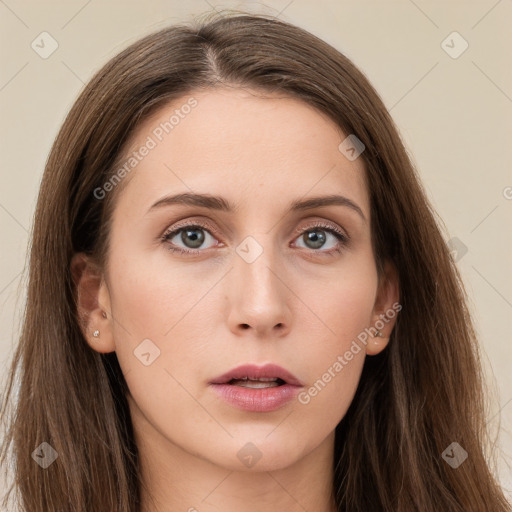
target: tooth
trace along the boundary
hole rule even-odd
[[[262,378],[252,379],[248,377],[244,377],[240,378],[235,378],[231,380],[236,380],[260,382],[275,382],[279,379],[275,378]]]
[[[278,386],[278,383],[275,381],[266,382],[250,380],[251,381],[245,381],[235,382],[235,385],[242,387],[252,388],[257,389],[276,387]]]

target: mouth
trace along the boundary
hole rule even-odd
[[[268,364],[260,367],[252,364],[239,366],[209,382],[213,391],[226,402],[236,408],[249,412],[261,413],[274,411],[290,403],[296,396],[304,384],[292,374],[278,365]]]
[[[285,385],[300,386],[304,385],[301,381],[290,372],[278,365],[274,364],[266,364],[262,366],[258,366],[253,364],[247,364],[236,367],[224,374],[217,377],[210,382],[210,384],[226,384],[243,387],[259,388],[276,387]]]
[[[286,382],[279,378],[270,378],[250,379],[247,377],[240,379],[232,379],[226,384],[242,387],[256,389],[262,389],[267,388],[278,387],[286,384]]]

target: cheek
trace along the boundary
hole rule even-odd
[[[357,389],[366,355],[365,329],[370,328],[377,284],[377,275],[372,259],[361,257],[358,262],[341,269],[335,277],[321,282],[315,292],[302,290],[302,296],[307,297],[308,315],[311,320],[310,324],[302,327],[309,334],[300,338],[305,340],[300,349],[300,356],[303,361],[308,361],[307,387],[298,399],[303,408],[304,416],[311,423],[310,427],[324,429],[326,434],[341,420],[350,405]],[[312,310],[317,316],[311,314]]]
[[[203,357],[204,337],[198,334],[206,332],[197,324],[197,315],[201,315],[201,298],[204,294],[206,286],[212,286],[207,279],[195,284],[194,274],[181,268],[171,271],[160,263],[150,262],[142,258],[120,261],[111,272],[111,293],[114,321],[113,330],[117,357],[126,380],[133,407],[143,415],[142,425],[147,421],[163,434],[186,432],[186,425],[208,423],[211,419],[192,396],[197,394],[192,381],[197,374],[198,361]],[[202,325],[208,328],[208,319]]]
[[[131,378],[133,386],[132,392],[143,399],[147,396],[149,407],[155,397],[154,407],[158,407],[157,390],[166,390],[160,400],[173,396],[183,396],[183,390],[177,382],[183,382],[189,390],[191,375],[198,375],[198,361],[204,360],[207,342],[214,337],[209,335],[218,321],[218,303],[207,292],[213,289],[219,278],[213,271],[205,269],[200,275],[189,266],[171,266],[162,255],[155,258],[141,256],[127,259],[119,258],[110,273],[110,288],[115,349],[123,373]]]
[[[325,436],[332,431],[345,415],[352,402],[358,386],[365,357],[364,349],[361,349],[357,354],[353,354],[350,361],[345,360],[342,354],[336,354],[332,356],[327,364],[309,381],[303,391],[299,394],[297,407],[304,421],[303,427],[307,431],[315,431],[320,437]]]
[[[301,359],[309,361],[306,386],[298,397],[298,406],[304,420],[304,429],[317,432],[318,437],[325,436],[332,431],[345,415],[355,395],[366,356],[366,347],[358,338],[369,325],[368,321],[371,309],[366,296],[348,295],[337,302],[337,314],[333,314],[325,319],[331,329],[321,337],[317,335],[312,344],[301,349]]]
[[[302,324],[301,329],[308,329],[311,338],[319,340],[306,345],[306,351],[312,347],[322,347],[318,350],[305,354],[324,366],[333,360],[333,356],[343,353],[350,348],[352,341],[367,328],[371,325],[373,309],[375,302],[378,282],[376,269],[370,252],[362,252],[350,255],[334,270],[313,279],[299,280],[294,284],[294,289],[302,300],[305,306],[301,315],[302,319],[296,317],[293,321]]]
[[[204,291],[205,282],[197,284],[193,273],[180,267],[173,269],[171,265],[166,265],[159,261],[141,258],[121,262],[111,271],[111,283],[112,311],[116,321],[114,327],[119,339],[125,338],[128,333],[138,336],[161,338],[166,336],[182,318],[198,304]]]

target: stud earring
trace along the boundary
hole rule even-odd
[[[95,330],[93,333],[93,336],[97,338],[99,337],[100,333],[100,331],[99,330]]]

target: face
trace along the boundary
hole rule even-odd
[[[115,350],[130,391],[129,402],[135,429],[156,440],[163,450],[172,446],[228,469],[242,469],[247,455],[261,457],[255,467],[261,470],[283,468],[303,458],[325,442],[333,440],[334,429],[346,413],[357,388],[368,347],[357,340],[391,305],[397,296],[379,284],[370,233],[370,206],[362,158],[348,159],[338,147],[346,137],[329,118],[299,100],[239,90],[218,89],[191,93],[160,110],[137,129],[126,158],[137,150],[137,163],[124,177],[113,214],[108,264],[97,298],[108,319],[98,317],[102,337],[90,344],[103,353]],[[259,374],[250,369],[240,370],[252,379],[212,385],[217,378],[244,364],[262,367],[269,364],[280,366]],[[311,199],[341,196],[333,203],[315,204]],[[281,378],[286,381],[251,382],[261,376]],[[164,199],[187,193],[183,202]],[[389,337],[392,321],[381,330]],[[202,202],[194,195],[206,195]]]

